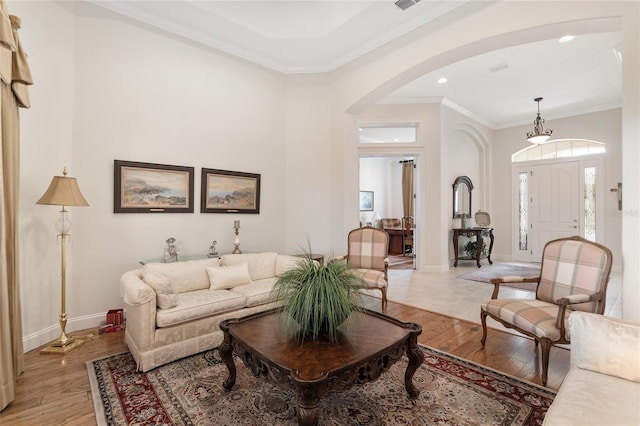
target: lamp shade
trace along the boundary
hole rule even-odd
[[[528,136],[527,141],[534,144],[541,144],[546,142],[551,138],[550,134],[535,134]]]
[[[47,190],[35,204],[68,206],[87,206],[89,205],[81,193],[75,178],[65,176],[67,175],[66,167],[63,172],[63,176],[54,176]]]

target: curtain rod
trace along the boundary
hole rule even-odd
[[[415,160],[403,160],[399,161],[399,163],[403,163],[412,162]]]

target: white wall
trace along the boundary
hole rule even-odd
[[[275,240],[282,239],[285,251],[289,253],[298,253],[303,248],[307,249],[307,238],[313,251],[327,255],[341,255],[347,253],[343,251],[335,252],[330,239],[331,212],[332,210],[329,183],[337,171],[330,162],[330,152],[327,141],[330,133],[330,100],[327,88],[327,77],[320,75],[291,76],[287,81],[286,94],[286,146],[285,163],[286,177],[279,190],[286,196],[285,223],[276,231],[280,234]]]
[[[56,208],[32,205],[45,190],[53,174],[59,174],[65,164],[70,167],[70,175],[76,177],[91,207],[71,208],[74,224],[69,256],[67,295],[68,331],[96,325],[108,308],[120,307],[119,275],[138,266],[138,260],[160,257],[166,237],[176,237],[184,255],[203,254],[214,238],[221,253],[233,250],[233,220],[241,219],[240,247],[245,251],[286,251],[289,247],[285,231],[287,221],[285,118],[285,86],[281,75],[142,28],[88,3],[74,3],[76,18],[66,12],[66,5],[38,2],[9,8],[22,16],[25,24],[23,41],[28,52],[35,83],[32,90],[34,110],[23,112],[22,202],[27,207],[22,213],[22,270],[24,335],[33,337],[26,343],[26,349],[56,337],[59,308],[59,248],[55,243],[53,225]],[[113,214],[113,163],[114,159],[195,167],[195,214]],[[261,173],[261,214],[199,214],[201,167]]]
[[[373,224],[377,217],[381,218],[392,217],[388,208],[391,193],[388,190],[389,175],[388,160],[385,158],[377,158],[369,157],[367,158],[360,158],[359,164],[360,168],[359,175],[360,191],[373,191],[374,195],[374,205],[373,211],[360,211],[360,220],[363,224],[370,221]]]

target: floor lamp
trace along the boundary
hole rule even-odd
[[[36,204],[61,206],[60,216],[56,224],[56,228],[61,241],[61,305],[60,324],[61,332],[59,338],[50,345],[39,352],[46,354],[60,354],[64,355],[84,343],[82,340],[76,340],[68,336],[65,331],[67,319],[66,312],[66,303],[65,299],[66,293],[66,240],[72,225],[68,218],[68,211],[64,208],[67,206],[89,206],[81,193],[75,178],[67,177],[67,170],[65,166],[63,172],[63,176],[54,176],[48,188],[42,197],[38,200]]]

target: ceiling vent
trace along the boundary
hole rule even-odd
[[[501,71],[508,68],[509,66],[508,64],[503,62],[503,63],[498,64],[487,69],[489,70],[489,71],[493,73]]]
[[[399,0],[394,3],[394,4],[402,10],[405,10],[410,7],[419,2],[421,0]]]

